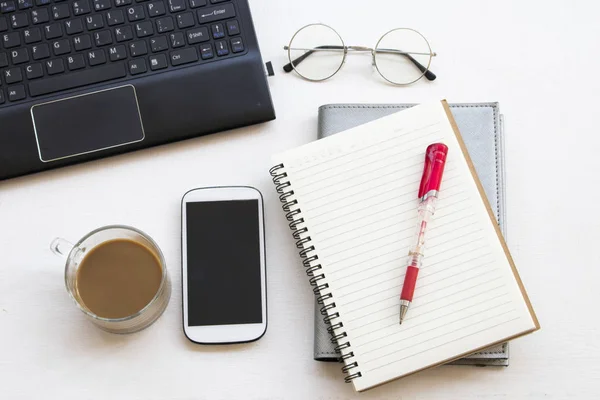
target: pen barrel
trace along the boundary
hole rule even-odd
[[[437,199],[436,197],[429,197],[419,203],[416,231],[412,246],[409,251],[407,262],[407,269],[401,294],[401,300],[405,300],[412,301],[419,269],[423,260],[425,245],[425,234],[430,220],[435,210]]]
[[[429,197],[420,203],[418,207],[418,216],[415,228],[415,232],[409,252],[409,257],[406,265],[420,267],[422,259],[424,255],[425,245],[425,237],[427,229],[429,229],[429,223],[434,213],[437,200],[437,197]]]
[[[419,270],[417,267],[412,266],[408,266],[407,269],[402,289],[401,296],[400,295],[401,300],[407,300],[412,302],[418,274]]]

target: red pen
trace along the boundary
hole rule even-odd
[[[424,169],[419,189],[418,197],[420,201],[418,208],[418,213],[417,230],[413,247],[410,248],[405,277],[400,298],[400,312],[399,323],[402,324],[413,298],[414,291],[418,274],[423,258],[426,228],[431,218],[435,211],[436,204],[444,170],[448,149],[446,145],[442,143],[433,143],[426,148]]]

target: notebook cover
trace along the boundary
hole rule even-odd
[[[479,178],[496,217],[503,235],[506,239],[504,195],[503,117],[499,112],[499,103],[467,103],[463,104],[450,104],[451,109]],[[410,107],[415,104],[332,104],[319,107],[318,138],[326,137]],[[314,359],[318,361],[338,361],[338,355],[334,350],[335,345],[331,341],[331,337],[319,311],[320,307],[315,301],[314,336]],[[456,365],[508,366],[509,361],[508,342],[451,362]]]

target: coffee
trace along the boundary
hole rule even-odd
[[[160,286],[162,278],[162,268],[161,263],[154,252],[141,243],[128,239],[113,239],[97,246],[88,252],[81,262],[77,272],[76,283],[76,291],[85,307],[98,316],[106,318],[122,318],[135,314],[144,308],[155,296]]]

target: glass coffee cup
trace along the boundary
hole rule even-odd
[[[74,245],[64,239],[58,238],[54,239],[50,246],[53,253],[66,259],[65,268],[65,283],[67,291],[77,306],[89,320],[103,330],[114,333],[132,333],[144,329],[157,320],[167,307],[170,297],[171,285],[164,258],[158,246],[148,235],[133,227],[118,225],[112,225],[97,229],[87,234]]]

